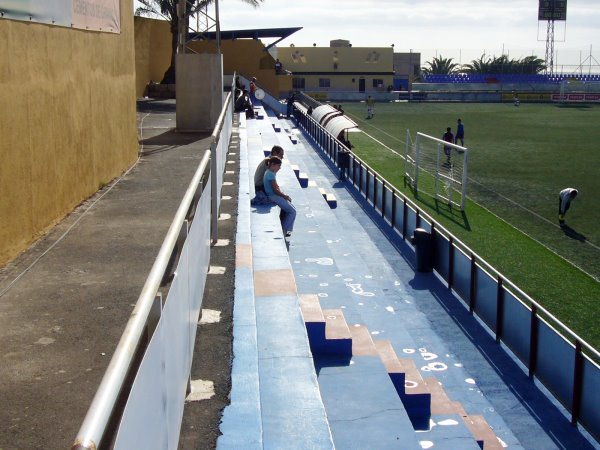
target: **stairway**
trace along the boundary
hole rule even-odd
[[[499,450],[502,446],[485,420],[481,415],[469,416],[460,403],[450,401],[441,384],[433,377],[423,379],[413,360],[409,358],[398,358],[389,340],[373,340],[367,327],[358,323],[349,327],[341,310],[321,310],[317,295],[300,295],[300,304],[334,440],[342,448],[394,448],[400,442],[408,448],[417,448],[417,439],[421,447],[430,442],[437,448]]]

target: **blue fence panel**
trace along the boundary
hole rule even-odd
[[[503,325],[502,340],[523,363],[528,364],[530,351],[531,315],[531,310],[521,302],[511,293],[505,290],[504,296]]]
[[[385,199],[385,210],[383,211],[385,219],[387,219],[390,223],[392,222],[393,210],[394,193],[393,192],[388,186],[386,186],[383,194]]]
[[[454,279],[453,287],[465,301],[468,301],[470,293],[471,263],[470,257],[465,254],[457,248],[455,248],[453,261],[454,265]]]
[[[580,419],[584,426],[598,439],[600,439],[600,368],[593,362],[585,357],[583,367],[583,380]]]
[[[372,172],[369,171],[368,182],[368,200],[373,204],[375,204],[375,178]]]
[[[536,375],[557,398],[563,405],[570,406],[572,401],[574,365],[574,346],[566,341],[544,321],[540,319],[538,334],[538,349],[536,365]]]
[[[448,239],[444,236],[436,232],[434,236],[435,256],[434,267],[437,272],[447,281],[449,278],[449,254],[450,244]]]
[[[492,330],[496,332],[497,324],[497,281],[484,271],[481,267],[476,267],[476,283],[475,296],[476,300],[475,307],[475,311]]]
[[[409,239],[413,236],[414,231],[417,227],[416,226],[416,212],[409,207],[407,207],[406,222],[406,238]]]
[[[380,180],[376,180],[374,184],[376,186],[374,195],[375,195],[374,199],[376,210],[380,211],[378,212],[383,212],[383,205],[384,189],[384,185],[382,181]]]
[[[421,217],[419,223],[418,227],[427,231],[431,233],[432,227],[431,229],[431,224],[426,221],[422,218]]]
[[[403,234],[402,233],[404,222],[404,201],[398,197],[396,197],[395,202],[396,202],[395,217],[394,221],[395,227],[399,234]]]
[[[367,188],[367,169],[363,166],[361,166],[359,170],[360,176],[360,182],[359,186],[360,188],[360,192],[364,195],[366,194]]]

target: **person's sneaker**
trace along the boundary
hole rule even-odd
[[[285,234],[285,237],[291,237],[292,232],[291,231],[287,231]]]

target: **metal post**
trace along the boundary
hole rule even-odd
[[[477,268],[476,263],[476,257],[472,252],[470,256],[471,262],[470,278],[469,307],[469,311],[471,314],[474,312],[476,305],[476,286],[477,288],[476,279]]]
[[[536,371],[537,367],[538,334],[539,318],[537,314],[537,306],[533,304],[531,308],[530,329],[530,348],[528,370],[529,368],[529,378],[533,377]]]
[[[218,181],[217,170],[217,160],[219,156],[217,150],[217,144],[215,138],[211,143],[211,155],[210,159],[211,169],[211,240],[213,245],[217,243],[218,239],[218,200],[217,195],[219,195],[217,183]]]
[[[468,149],[466,149],[463,164],[463,168],[462,187],[461,192],[462,190],[461,203],[461,211],[464,211],[465,207],[468,176],[467,174],[468,166],[468,160],[469,158]]]
[[[496,342],[500,342],[502,335],[503,322],[504,302],[504,296],[503,279],[498,275],[497,288],[497,297],[496,320],[496,331],[495,336]]]
[[[217,54],[220,55],[221,53],[221,39],[220,30],[219,9],[219,1],[215,0],[215,11],[216,33],[216,38]]]
[[[575,346],[575,362],[574,367],[573,388],[572,411],[571,422],[575,426],[578,421],[580,413],[583,379],[583,362],[582,345],[580,341],[576,339]]]

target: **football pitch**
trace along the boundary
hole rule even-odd
[[[362,133],[350,133],[353,151],[384,177],[410,197],[478,254],[596,348],[600,348],[600,330],[596,326],[600,312],[600,105],[559,105],[522,103],[518,108],[511,104],[431,103],[396,103],[376,103],[374,119],[367,120],[365,103],[347,103],[342,106],[346,114],[358,123]],[[467,205],[464,213],[436,203],[426,195],[415,196],[404,184],[404,156],[407,128],[414,140],[417,131],[440,138],[448,126],[455,134],[458,117],[465,124],[465,145],[469,150]],[[558,192],[565,187],[575,187],[580,191],[566,216],[566,227],[560,228],[558,222]]]

